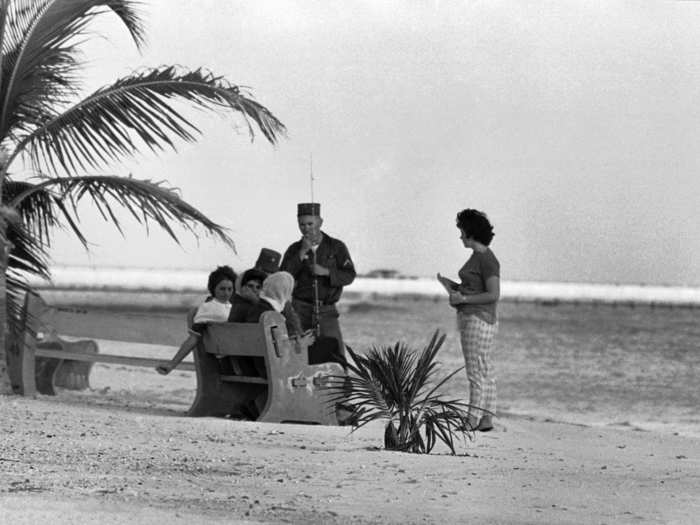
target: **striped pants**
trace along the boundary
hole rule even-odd
[[[464,314],[458,311],[457,319],[469,388],[469,403],[472,407],[468,412],[479,419],[484,414],[481,408],[494,414],[496,399],[496,383],[494,370],[491,357],[493,342],[498,329],[498,323],[492,324],[486,322],[472,314]]]

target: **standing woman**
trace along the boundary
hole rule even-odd
[[[494,236],[493,228],[485,213],[474,209],[465,209],[457,214],[456,223],[461,233],[460,237],[465,247],[472,250],[472,254],[458,273],[461,281],[456,290],[450,291],[449,299],[450,305],[456,308],[462,348],[464,356],[470,393],[469,402],[471,406],[468,424],[470,428],[485,432],[493,429],[492,415],[495,411],[496,393],[496,385],[492,359],[493,342],[498,329],[497,306],[500,295],[500,263],[489,247]]]

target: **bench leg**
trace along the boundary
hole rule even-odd
[[[40,394],[47,395],[56,395],[55,386],[55,379],[56,373],[64,360],[45,357],[39,357],[35,359],[35,374],[36,388]],[[58,350],[62,350],[61,342],[56,341],[54,342],[44,342],[38,344],[43,348]]]
[[[17,394],[25,396],[31,396],[37,393],[35,377],[35,357],[33,348],[23,348],[23,343],[21,340],[18,345],[14,348],[8,351],[8,370],[13,388]]]
[[[94,363],[90,361],[67,360],[63,360],[57,369],[53,381],[55,386],[65,388],[71,390],[85,390],[90,387],[89,380],[89,376]],[[76,352],[83,354],[97,354],[99,351],[97,343],[92,340],[66,341],[60,340],[61,349],[65,351]],[[39,343],[40,349],[44,343]]]
[[[44,357],[36,359],[36,388],[40,394],[55,396],[56,394],[54,383],[54,379],[58,368],[60,367],[63,360],[51,358],[42,358]]]
[[[31,293],[26,294],[22,317],[24,328],[24,333],[17,343],[16,352],[16,359],[13,367],[17,390],[20,395],[29,396],[37,394],[36,375],[36,366],[37,366],[35,353],[36,345],[36,334],[39,324],[39,318],[42,302],[38,295]]]
[[[338,424],[335,409],[335,404],[331,402],[332,392],[317,383],[324,383],[324,378],[330,375],[341,374],[342,370],[337,364],[327,364],[305,367],[296,375],[290,376],[285,374],[277,375],[270,384],[271,395],[267,407],[260,416],[258,420],[264,422],[278,422],[316,424],[334,426]]]

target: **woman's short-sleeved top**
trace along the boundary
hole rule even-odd
[[[466,295],[482,293],[486,292],[486,282],[491,276],[500,277],[500,263],[490,249],[486,249],[483,253],[475,250],[467,261],[458,273],[461,280],[460,292]],[[457,307],[458,311],[467,314],[472,314],[491,324],[495,323],[497,319],[496,307],[497,301],[483,304],[462,304]]]
[[[201,335],[208,322],[227,322],[231,308],[231,303],[222,303],[216,300],[212,300],[203,303],[199,306],[194,316],[192,326],[189,332],[197,335]]]

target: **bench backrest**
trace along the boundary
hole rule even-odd
[[[204,332],[203,339],[205,350],[209,353],[224,356],[267,356],[265,331],[263,323],[211,323]]]
[[[22,311],[24,327],[30,337],[35,337],[41,339],[56,340],[58,336],[56,326],[56,310],[48,305],[39,294],[28,292],[25,296],[24,306]]]
[[[281,346],[288,342],[284,316],[276,312],[270,311],[262,314],[258,323],[210,323],[204,332],[202,341],[204,350],[208,353],[224,356],[260,356],[268,358],[272,355],[280,356]]]

